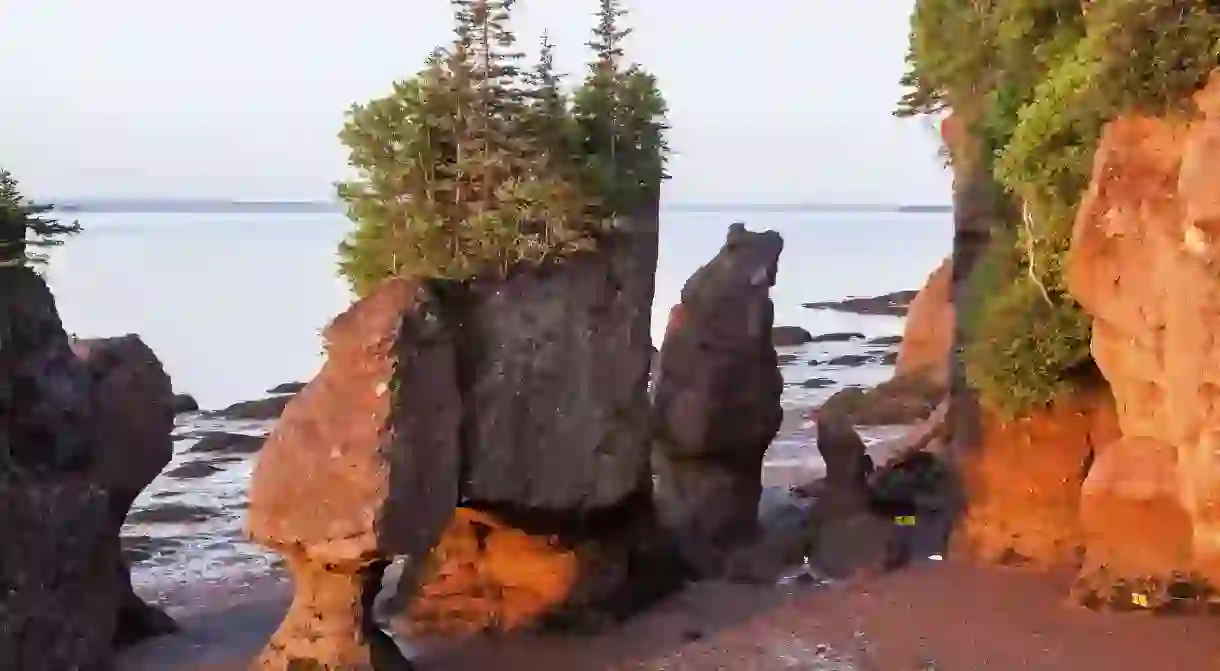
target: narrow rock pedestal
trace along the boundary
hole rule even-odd
[[[291,401],[263,449],[252,479],[247,531],[253,539],[284,555],[293,574],[296,593],[290,612],[251,669],[282,671],[398,671],[411,665],[373,624],[373,605],[388,560],[397,555],[425,556],[451,519],[458,496],[458,437],[462,406],[456,385],[455,356],[452,339],[435,315],[434,297],[421,283],[389,279],[334,320],[325,332],[327,360],[317,377]]]
[[[381,584],[386,562],[336,564],[316,562],[301,553],[286,553],[286,559],[296,588],[293,601],[282,624],[252,666],[252,670],[292,671],[299,668],[339,670],[409,671],[413,665],[404,658],[391,638],[379,629],[373,619],[372,606]]]

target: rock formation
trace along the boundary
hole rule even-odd
[[[1093,317],[1092,352],[1117,401],[1122,438],[1100,449],[1083,489],[1082,520],[1088,551],[1077,596],[1085,600],[1127,599],[1137,583],[1151,583],[1149,601],[1165,599],[1165,586],[1193,573],[1192,581],[1220,585],[1220,461],[1220,349],[1216,342],[1220,296],[1220,72],[1195,99],[1199,114],[1192,119],[1121,118],[1107,125],[1095,156],[1093,179],[1077,216],[1068,263],[1068,282],[1073,294]]]
[[[447,321],[457,341],[459,384],[464,405],[461,508],[424,572],[417,601],[399,605],[410,630],[450,634],[484,628],[507,630],[538,621],[582,620],[621,616],[676,586],[656,524],[651,496],[648,380],[654,354],[650,336],[657,239],[656,217],[639,216],[620,220],[616,231],[602,240],[595,252],[572,256],[555,265],[517,273],[503,281],[477,281],[466,295],[447,295]],[[514,561],[499,550],[518,547],[521,553]],[[473,535],[483,538],[482,545],[467,542]]]
[[[0,267],[0,531],[0,594],[0,668],[27,671],[105,671],[112,663],[112,640],[119,601],[118,537],[107,514],[107,497],[92,471],[97,448],[87,372],[70,348],[51,294],[42,279],[24,267]]]
[[[1007,422],[990,412],[983,413],[982,441],[976,448],[960,456],[958,465],[967,505],[953,538],[954,549],[986,562],[1030,565],[1044,568],[1077,566],[1084,543],[1080,523],[1081,488],[1097,450],[1105,449],[1118,435],[1114,403],[1107,389],[1064,399],[1048,410]]]
[[[702,575],[720,573],[725,555],[732,547],[752,539],[756,530],[763,458],[783,419],[780,399],[783,385],[772,340],[773,308],[769,295],[784,242],[777,232],[753,233],[734,223],[719,254],[689,279],[670,318],[661,352],[654,392],[655,442],[652,455],[657,484],[658,511],[667,527],[676,535],[686,557]]]
[[[929,277],[925,285],[910,305],[896,367],[895,376],[921,376],[934,385],[944,388],[948,387],[950,373],[949,369],[955,323],[955,313],[952,298],[952,257],[945,260]]]
[[[461,384],[466,411],[463,500],[479,505],[504,506],[565,513],[613,508],[648,488],[648,379],[652,355],[650,329],[657,242],[656,224],[642,218],[622,222],[619,233],[607,237],[596,252],[574,256],[555,266],[516,274],[507,280],[475,284],[472,296],[449,312],[452,329],[459,339]]]
[[[170,380],[157,357],[138,336],[131,334],[123,337],[73,341],[72,349],[83,363],[92,382],[90,392],[95,422],[97,457],[94,468],[96,479],[108,494],[111,532],[117,539],[132,504],[139,494],[171,460],[173,452],[174,397]],[[115,636],[116,645],[127,645],[149,637],[175,632],[178,628],[169,616],[140,599],[132,590],[129,567],[119,557],[116,561],[122,593]]]
[[[395,555],[423,556],[433,546],[452,517],[459,494],[459,435],[462,412],[453,339],[434,311],[433,297],[419,283],[390,279],[338,317],[325,330],[327,361],[318,376],[290,403],[262,452],[252,480],[247,528],[252,537],[284,555],[297,589],[289,613],[255,664],[255,668],[286,670],[300,668],[347,670],[410,668],[391,640],[372,621],[371,610],[386,563]]]
[[[950,278],[952,306],[959,307],[967,300],[970,274],[990,243],[992,231],[1003,223],[997,205],[1000,188],[990,170],[985,154],[988,150],[981,137],[972,132],[970,115],[956,110],[943,120],[941,127],[942,143],[948,151],[953,169],[953,201],[954,235]],[[963,361],[960,352],[965,341],[962,321],[955,318],[949,370],[951,433],[954,439],[948,452],[952,458],[980,442],[980,415],[976,396],[966,383]],[[970,106],[959,106],[963,111]]]

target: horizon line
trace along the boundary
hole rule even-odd
[[[62,211],[86,211],[94,209],[108,209],[113,210],[130,207],[155,211],[159,208],[192,207],[257,208],[303,207],[329,209],[342,209],[341,201],[326,199],[263,199],[241,198],[133,198],[77,197],[43,199],[35,201]],[[712,211],[763,209],[782,210],[899,211],[952,211],[952,205],[948,203],[825,202],[735,201],[715,202],[680,201],[661,204],[661,210]]]

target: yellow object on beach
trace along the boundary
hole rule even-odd
[[[916,526],[916,516],[896,516],[894,519],[895,524],[902,526]]]
[[[1149,603],[1148,598],[1146,594],[1138,593],[1132,593],[1132,603],[1139,607],[1145,608],[1149,607]]]

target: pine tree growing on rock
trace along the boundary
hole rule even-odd
[[[639,184],[646,183],[653,194],[664,162],[664,103],[652,77],[641,70],[622,67],[621,39],[629,33],[615,23],[623,13],[616,0],[604,0],[594,44],[597,60],[571,106],[554,67],[553,46],[546,39],[536,68],[526,74],[509,24],[515,0],[454,0],[454,41],[435,52],[425,69],[409,80],[397,83],[389,96],[350,109],[341,139],[350,150],[349,162],[358,176],[339,185],[339,195],[356,227],[340,247],[340,271],[360,296],[386,276],[412,276],[459,282],[508,274],[519,268],[560,261],[564,256],[594,248],[615,213],[629,211],[640,198]]]
[[[45,265],[49,259],[43,250],[63,244],[63,238],[80,232],[81,228],[77,222],[66,224],[44,215],[52,211],[54,206],[34,203],[20,193],[18,182],[9,171],[0,168],[0,266],[19,265]]]
[[[587,44],[596,54],[585,80],[575,95],[573,106],[586,179],[591,189],[603,195],[602,212],[608,218],[629,213],[645,205],[664,176],[664,164],[669,150],[664,138],[666,106],[653,76],[638,65],[624,66],[623,42],[633,32],[619,23],[626,14],[619,0],[600,0],[600,6],[592,39]]]

